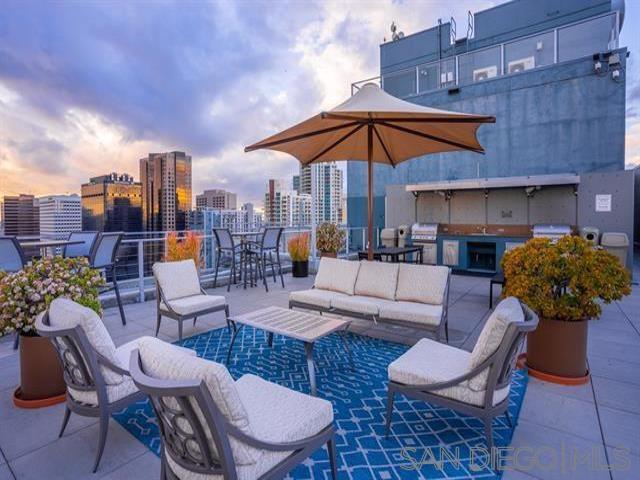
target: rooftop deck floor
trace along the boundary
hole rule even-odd
[[[633,294],[622,301],[604,307],[602,318],[590,324],[589,341],[589,364],[592,375],[590,384],[574,387],[557,386],[531,378],[511,447],[541,449],[537,458],[543,465],[532,462],[531,450],[522,452],[520,470],[505,472],[504,479],[559,478],[592,479],[615,479],[638,478],[640,465],[640,288],[634,287]],[[90,474],[98,436],[97,421],[73,415],[63,438],[57,438],[64,407],[60,405],[37,410],[24,410],[13,407],[12,393],[19,379],[19,358],[12,348],[12,338],[1,338],[0,343],[0,479],[126,479],[158,479],[160,472],[160,460],[112,419],[103,457],[97,474]],[[489,279],[454,275],[452,282],[449,319],[452,344],[471,350],[488,315]],[[287,306],[288,291],[309,288],[313,278],[297,279],[287,276],[285,290],[275,284],[267,294],[263,288],[246,289],[232,288],[230,294],[220,287],[214,292],[226,295],[233,315],[272,305]],[[154,335],[155,301],[125,305],[128,324],[122,327],[117,308],[106,309],[104,321],[117,345],[144,335]],[[375,327],[369,322],[355,321],[353,331],[408,344],[415,343],[421,334],[409,329],[379,325]],[[218,313],[200,318],[195,328],[185,321],[185,337],[224,325],[222,315]],[[550,453],[549,448],[595,456],[592,462],[583,460],[574,467],[570,457],[562,468]],[[163,322],[159,337],[169,342],[177,339],[177,323],[168,319]],[[623,459],[631,463],[624,469]],[[618,467],[610,471],[608,463]],[[626,450],[614,452],[616,447]]]

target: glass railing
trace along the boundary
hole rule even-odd
[[[528,70],[584,57],[618,48],[619,32],[619,17],[617,11],[540,33],[440,60],[393,72],[353,83],[351,88],[353,95],[364,83],[373,82],[380,84],[385,91],[399,98],[405,98],[440,89],[473,84],[503,76],[516,74]]]
[[[125,233],[117,254],[116,273],[120,287],[124,294],[135,292],[136,301],[144,301],[146,291],[152,291],[154,287],[152,275],[152,268],[153,264],[164,259],[166,251],[167,239],[169,232],[141,232],[137,233]],[[216,260],[216,245],[214,235],[200,230],[192,230],[201,241],[201,249],[202,267],[200,271],[201,280],[205,281],[213,279]],[[366,245],[366,239],[367,231],[366,227],[344,227],[346,241],[339,255],[343,257],[354,255]],[[290,263],[287,247],[288,241],[292,236],[305,232],[310,234],[311,230],[309,226],[302,227],[285,227],[279,247],[283,264],[287,268]],[[222,263],[218,273],[218,278],[224,282],[229,273],[229,267],[226,263]],[[380,231],[378,228],[375,232],[375,245],[379,244]],[[183,237],[189,232],[185,231],[177,231],[178,239]]]

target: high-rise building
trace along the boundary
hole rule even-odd
[[[264,217],[267,224],[274,226],[300,226],[309,225],[311,221],[311,195],[296,192],[291,189],[286,181],[282,180],[270,179],[268,182],[267,192],[265,193],[264,208]]]
[[[62,240],[68,238],[69,233],[82,230],[82,215],[81,198],[76,194],[71,195],[56,195],[41,197],[38,199],[39,209],[40,237],[44,239]]]
[[[145,231],[165,231],[184,230],[188,228],[189,218],[192,202],[192,157],[182,152],[174,151],[163,153],[150,153],[147,158],[140,159],[140,177],[142,185],[142,195],[143,227]]]
[[[82,222],[82,230],[138,232],[142,231],[142,185],[138,182],[134,182],[133,177],[127,174],[118,175],[115,173],[94,177],[81,186]]]
[[[319,223],[324,222],[341,223],[343,206],[342,202],[343,192],[343,173],[335,162],[324,162],[305,166],[300,165],[300,171],[298,183],[299,187],[297,191],[302,194],[312,194],[312,168],[315,169],[316,195],[316,221]]]
[[[3,203],[2,213],[4,228],[4,234],[12,236],[39,236],[40,232],[39,209],[38,203],[36,199],[33,195],[23,194],[16,196],[5,196]]]
[[[293,175],[292,180],[292,186],[293,190],[299,193],[301,193],[300,190],[300,179],[301,179],[300,175]]]
[[[205,190],[203,193],[196,196],[196,207],[198,210],[206,208],[219,209],[231,209],[233,210],[237,208],[237,194],[223,189],[211,189],[209,190]]]

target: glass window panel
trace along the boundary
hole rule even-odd
[[[558,57],[559,61],[564,61],[593,55],[594,53],[605,52],[615,47],[616,35],[615,23],[616,15],[602,17],[583,23],[559,29],[558,32]]]
[[[403,72],[390,74],[384,76],[384,90],[390,94],[400,98],[416,94],[417,90],[416,85],[416,76],[415,69],[411,69]]]
[[[418,89],[419,93],[425,92],[439,88],[440,84],[439,75],[439,65],[436,63],[429,64],[418,66]]]
[[[477,82],[493,78],[500,75],[501,61],[501,50],[499,46],[462,55],[460,55],[458,60],[459,76],[459,84],[465,84]]]
[[[543,34],[506,44],[505,47],[505,73],[512,74],[550,64],[554,63],[554,37],[553,32],[548,32]]]
[[[443,88],[453,86],[456,84],[455,65],[455,58],[451,58],[446,60],[442,60],[440,63],[439,73],[440,81],[440,86]]]

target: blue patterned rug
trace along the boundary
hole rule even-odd
[[[483,424],[480,420],[462,415],[449,409],[409,400],[401,396],[396,397],[391,434],[387,440],[384,436],[385,411],[387,388],[387,365],[407,350],[408,346],[350,333],[347,338],[353,353],[356,370],[350,368],[339,338],[334,334],[317,343],[314,351],[319,396],[333,402],[337,432],[337,448],[340,479],[377,479],[496,478],[494,471],[486,467],[472,447],[485,447]],[[303,343],[276,336],[272,349],[267,346],[265,333],[244,326],[236,341],[229,370],[235,379],[248,372],[301,392],[310,392]],[[147,399],[113,415],[120,424],[158,456],[161,443],[154,413]],[[196,350],[199,356],[220,362],[225,360],[230,337],[225,327],[182,340],[182,345]],[[329,461],[323,448],[289,474],[292,479],[330,479]],[[513,377],[509,407],[512,419],[516,422],[529,379],[524,371],[515,371]],[[509,446],[513,432],[503,416],[494,420],[494,439],[497,447]]]

